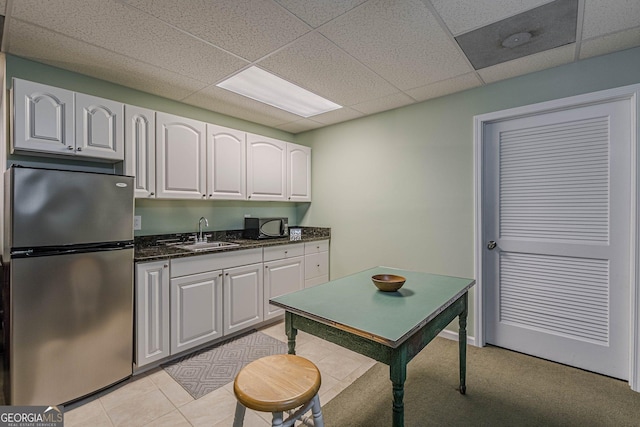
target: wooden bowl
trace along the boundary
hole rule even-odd
[[[372,277],[372,281],[380,291],[387,292],[394,292],[402,287],[406,280],[404,277],[398,275],[388,274],[378,274],[373,276]]]

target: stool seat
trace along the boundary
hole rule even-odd
[[[282,354],[263,357],[245,366],[237,375],[234,382],[234,392],[238,401],[247,408],[263,412],[281,412],[291,410],[301,406],[312,400],[317,394],[321,384],[321,374],[315,365],[307,359],[292,354]]]

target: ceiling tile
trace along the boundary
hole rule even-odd
[[[200,41],[133,8],[111,0],[106,0],[87,2],[83,0],[67,0],[63,2],[43,2],[39,0],[22,0],[14,4],[12,18],[17,18],[86,42],[166,69],[199,81],[213,83],[245,66],[247,62]]]
[[[475,0],[471,1],[467,0],[431,0],[431,2],[450,30],[455,36],[484,26],[489,24],[520,13],[549,2],[551,0]]]
[[[345,106],[388,95],[397,91],[394,87],[338,48],[321,35],[315,32],[304,36],[293,44],[258,63],[260,67],[272,72],[281,77],[306,89],[341,105]]]
[[[133,6],[204,40],[250,61],[260,58],[294,40],[309,31],[310,27],[275,3],[270,1],[242,0],[219,0],[213,1],[191,0],[122,0]]]
[[[489,83],[534,72],[568,63],[573,61],[575,53],[575,45],[572,44],[546,51],[526,57],[495,65],[478,71],[478,73],[485,83]]]
[[[420,0],[408,0],[400,2],[396,0],[371,0],[363,5],[343,15],[319,29],[321,33],[394,85],[403,90],[420,86],[472,71],[456,44],[442,28],[427,7]]]
[[[312,27],[316,28],[325,23],[341,15],[366,1],[367,0],[326,0],[320,1],[298,0],[275,0],[280,4]]]
[[[422,101],[438,97],[476,87],[482,84],[476,73],[471,73],[460,76],[413,89],[411,89],[404,92],[418,101]]]
[[[235,117],[269,126],[295,121],[300,119],[301,117],[277,108],[271,106],[214,86],[210,86],[181,100],[185,103],[209,110]]]
[[[295,134],[306,131],[319,128],[326,125],[307,119],[303,119],[301,120],[282,124],[275,126],[277,128],[281,130]]]
[[[399,92],[391,95],[357,104],[350,106],[355,110],[367,114],[373,114],[379,112],[397,108],[414,103],[414,99],[402,92]]]
[[[616,32],[621,30],[639,26],[640,24],[640,1],[636,0],[610,0],[606,1],[598,0],[585,0],[584,19],[582,38],[587,39],[597,36]]]
[[[364,116],[364,114],[360,112],[347,107],[342,108],[311,117],[312,120],[326,125],[331,124],[342,122],[350,120]]]
[[[640,46],[640,26],[632,29],[588,40],[582,42],[580,50],[580,59],[585,59],[590,57],[609,53],[611,52]]]
[[[7,46],[12,54],[36,61],[101,79],[163,97],[177,100],[203,88],[207,84],[150,65],[56,33],[36,26],[13,20],[11,24],[11,30],[7,42]]]

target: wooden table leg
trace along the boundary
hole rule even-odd
[[[403,401],[404,393],[404,385],[406,378],[406,372],[407,358],[406,347],[399,348],[392,357],[390,368],[390,378],[392,382],[393,392],[393,400],[392,427],[404,427],[404,405]]]
[[[464,299],[464,307],[463,311],[459,314],[459,353],[460,375],[460,387],[459,389],[460,393],[464,395],[466,392],[466,358],[467,336],[466,326],[467,322],[468,306],[468,296],[465,292]]]
[[[293,326],[293,315],[289,312],[285,312],[285,329],[288,339],[288,353],[295,355],[295,350],[297,330]]]

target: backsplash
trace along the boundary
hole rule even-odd
[[[298,213],[301,209],[300,205],[308,205],[308,203],[276,202],[230,201],[171,200],[136,199],[135,210],[135,216],[141,216],[142,228],[133,232],[136,237],[176,233],[195,233],[198,229],[198,222],[200,217],[207,218],[209,225],[205,230],[208,234],[214,230],[235,230],[244,228],[244,217],[248,215],[255,217],[287,217],[289,224],[299,224],[303,217]]]

